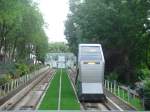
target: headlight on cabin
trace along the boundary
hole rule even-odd
[[[100,62],[83,62],[83,64],[92,64],[90,65],[95,64],[100,64]]]

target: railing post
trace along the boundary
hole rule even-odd
[[[130,87],[128,85],[128,103],[130,99]]]
[[[0,86],[0,96],[2,96],[2,86]]]
[[[26,76],[26,84],[28,80],[28,73]]]
[[[111,86],[110,84],[111,88],[111,93],[113,92],[112,89],[113,90],[112,86],[113,88],[112,83],[113,82],[110,82]]]
[[[4,88],[4,96],[7,92],[7,88],[5,83]]]
[[[122,89],[123,93],[123,99],[125,99],[124,96],[125,98],[124,94],[125,96],[124,89]]]
[[[21,83],[22,82],[21,84],[24,84],[24,76],[21,77],[22,79]]]
[[[21,80],[21,78],[19,78],[18,81],[18,87],[19,87]]]
[[[106,79],[106,90],[108,88],[107,81]]]
[[[116,94],[116,80],[114,80],[114,94]]]
[[[120,96],[120,88],[118,84],[118,96]]]
[[[9,92],[9,83],[7,83],[7,95]]]
[[[26,85],[26,77],[27,73],[24,77],[24,82]]]
[[[108,81],[104,80],[105,84],[105,88],[107,88],[107,82]]]
[[[30,73],[28,76],[28,82],[30,79]]]
[[[16,80],[17,84],[16,82],[17,86],[15,87],[17,88],[19,84],[18,83],[19,79]]]
[[[23,80],[24,77],[22,75],[20,85],[23,84],[24,84],[24,78]]]
[[[26,83],[28,80],[28,73],[26,77]]]
[[[23,77],[23,81],[25,85],[26,82],[26,73]]]
[[[26,77],[26,82],[28,82],[28,73]]]
[[[110,90],[109,87],[110,89],[109,85],[109,81],[107,81],[108,86],[108,90]]]
[[[17,79],[15,79],[15,88],[17,88]]]
[[[108,90],[108,80],[106,80],[106,86]]]
[[[9,91],[9,83],[6,83],[7,87],[7,94]]]
[[[11,80],[10,85],[10,91],[14,90],[13,89],[13,85],[12,87],[13,83],[13,80]]]

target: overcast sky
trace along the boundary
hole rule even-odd
[[[69,11],[69,7],[68,0],[41,0],[37,1],[39,2],[39,7],[43,15],[45,21],[48,25],[48,27],[49,28],[45,29],[47,35],[49,39],[49,42],[58,42],[67,41],[65,40],[64,29],[65,29],[64,26],[64,21],[67,19],[67,15]]]

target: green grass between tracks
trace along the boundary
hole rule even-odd
[[[60,78],[59,80],[60,76],[60,72],[62,71],[58,70],[55,75],[53,79],[50,84],[50,85],[47,91],[46,92],[45,96],[42,101],[39,107],[39,110],[56,110],[58,108],[58,104],[59,90],[59,82]]]
[[[61,96],[60,109],[63,110],[79,110],[80,108],[80,106],[77,100],[73,89],[70,81],[67,75],[66,70],[62,69],[62,78],[61,85],[62,83],[61,90]],[[59,86],[61,70],[59,68],[56,73],[46,93],[44,98],[39,107],[39,110],[57,110],[58,108],[59,91]]]
[[[79,110],[80,108],[80,106],[75,95],[74,91],[69,78],[67,75],[66,70],[63,70],[62,75],[62,87],[61,102],[61,109],[64,110],[69,110],[67,109],[72,110]]]

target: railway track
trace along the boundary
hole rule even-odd
[[[93,110],[108,111],[123,111],[119,108],[115,106],[117,105],[115,103],[110,101],[107,96],[106,98],[107,100],[106,101],[96,102],[81,102],[81,109],[84,110]]]
[[[89,102],[85,102],[83,103],[82,101],[81,106],[81,110],[91,110],[89,111],[96,110],[107,111],[111,110],[105,103],[99,102],[95,103],[91,102],[93,103]]]
[[[5,109],[6,110],[36,110],[37,108],[38,103],[40,102],[41,98],[45,92],[49,84],[50,83],[53,76],[52,74],[54,74],[54,70],[52,71],[49,70],[48,72],[45,72],[45,76],[43,73],[43,75],[40,79],[30,90],[30,92],[29,90],[23,98],[22,98],[16,103],[12,105],[11,104],[11,109],[10,107]],[[96,110],[105,111],[124,111],[120,108],[120,104],[119,106],[112,101],[107,97],[107,102],[80,102],[80,106],[81,108],[79,109],[84,110],[88,110],[92,111]],[[71,79],[73,77],[70,77],[70,81]]]
[[[81,110],[93,110],[108,111],[123,111],[123,109],[121,108],[107,97],[106,96],[107,100],[106,102],[81,102]]]
[[[16,103],[12,105],[11,104],[11,108],[7,108],[6,106],[6,110],[35,110],[37,105],[46,89],[46,86],[47,88],[49,82],[50,82],[52,75],[54,72],[54,71],[49,70],[49,71],[44,74],[46,75],[43,75],[35,85],[36,86],[34,86],[29,90],[31,91],[28,91],[26,95],[25,94],[23,98],[22,98]]]
[[[92,102],[80,102],[80,106],[81,110],[98,110],[107,111],[111,110],[109,106],[108,105],[108,104],[101,102],[94,103]],[[76,73],[74,70],[70,69],[69,72],[71,74],[70,77],[71,82],[72,80],[73,85],[75,85],[75,81]]]
[[[88,103],[81,103],[81,109],[84,110],[91,110],[89,109],[94,110],[101,110],[101,108],[105,110],[111,110],[115,111],[118,110],[116,111],[130,110],[135,111],[135,109],[128,105],[124,103],[124,102],[120,100],[116,97],[110,93],[109,92],[105,92],[107,91],[104,89],[106,91],[104,92],[107,97],[107,102],[105,103],[100,102],[96,103],[86,102]],[[70,76],[73,83],[74,85],[76,75],[76,71],[72,69],[70,69],[69,72],[71,74]]]

